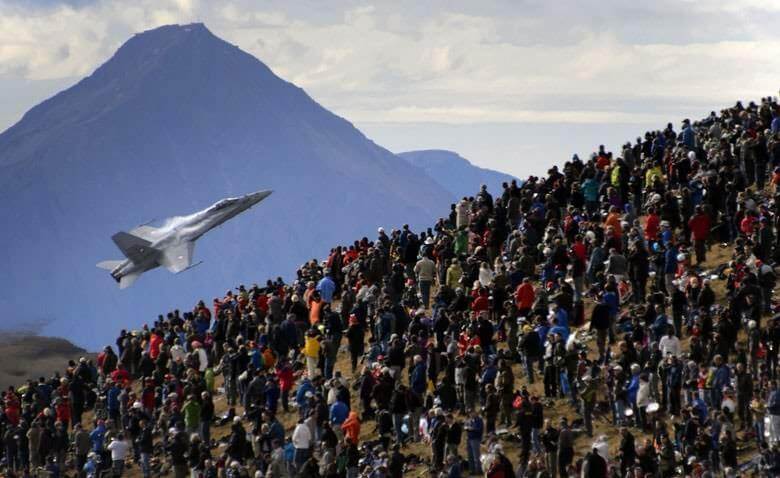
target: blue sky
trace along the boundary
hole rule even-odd
[[[90,0],[0,0],[0,131],[11,125],[31,106],[89,74],[133,33],[168,23],[204,22],[215,34],[260,58],[282,77],[302,87],[326,107],[350,120],[378,143],[394,151],[436,148],[454,149],[477,164],[524,176],[568,159],[574,151],[585,155],[602,142],[612,148],[650,128],[705,114],[738,100],[777,94],[780,69],[775,53],[780,50],[780,2],[765,0],[715,2],[683,0],[646,2],[590,1],[371,2],[148,0],[129,2]]]

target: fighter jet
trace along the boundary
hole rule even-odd
[[[269,190],[252,193],[241,197],[223,199],[205,209],[186,216],[173,217],[165,221],[163,226],[157,227],[142,225],[128,232],[119,232],[113,235],[112,239],[127,259],[123,260],[111,260],[98,263],[97,267],[109,270],[121,289],[129,288],[142,273],[162,265],[173,273],[178,273],[193,267],[192,259],[195,241],[207,232],[243,212],[269,196],[273,192]]]

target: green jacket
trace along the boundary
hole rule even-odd
[[[182,411],[186,427],[191,428],[195,427],[199,425],[201,420],[201,405],[199,401],[193,400],[187,400],[182,407]]]

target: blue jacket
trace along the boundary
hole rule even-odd
[[[424,362],[421,362],[415,365],[411,373],[410,381],[411,389],[416,393],[421,395],[425,393],[427,388],[426,366]]]
[[[266,407],[273,411],[276,411],[278,402],[281,392],[279,386],[275,384],[268,386],[265,389]]]
[[[586,201],[598,201],[598,193],[600,186],[599,182],[593,178],[587,178],[583,183],[581,187],[582,192],[584,197]]]
[[[118,387],[114,386],[108,390],[107,394],[106,405],[108,410],[120,410],[119,396],[122,390]]]
[[[327,303],[331,303],[336,289],[336,285],[334,281],[328,276],[324,276],[319,282],[316,287],[316,290],[320,292],[321,297],[323,301]]]
[[[616,317],[619,311],[619,299],[616,293],[612,291],[606,291],[603,296],[603,300],[606,305],[608,305],[609,309],[610,318]]]
[[[546,338],[548,334],[550,329],[547,325],[541,325],[537,327],[536,328],[535,332],[539,335],[541,343],[544,345],[546,341]]]
[[[307,378],[302,381],[297,390],[296,395],[295,401],[299,407],[304,407],[308,403],[308,399],[306,397],[306,392],[310,392],[314,393],[314,388],[308,378]]]
[[[682,130],[682,141],[689,149],[693,149],[695,146],[695,134],[693,128],[690,126],[688,126]]]
[[[569,330],[567,327],[563,327],[559,325],[553,326],[555,327],[550,328],[549,333],[554,333],[560,335],[564,343],[566,342],[569,336]]]
[[[651,327],[653,335],[655,341],[659,341],[667,330],[668,323],[668,319],[666,315],[660,313],[656,318]]]
[[[730,384],[730,369],[725,365],[721,365],[714,373],[713,387],[719,390],[726,386]]]
[[[210,319],[203,317],[205,318],[199,318],[194,321],[195,328],[198,335],[204,335],[209,329],[210,323]]]
[[[332,424],[336,425],[340,425],[346,420],[349,413],[348,407],[342,401],[338,400],[332,404],[330,408],[330,420]]]
[[[697,414],[702,422],[706,421],[708,414],[708,408],[705,402],[700,398],[695,398],[691,404],[695,413]]]
[[[630,403],[635,405],[639,386],[639,374],[632,376],[627,389],[627,395],[629,403]]]
[[[672,274],[676,272],[677,268],[677,259],[678,251],[675,246],[671,246],[665,253],[664,274]]]
[[[90,434],[90,438],[92,443],[93,451],[100,454],[103,450],[103,445],[105,436],[106,428],[104,424],[99,424]]]
[[[489,364],[491,365],[486,366],[481,377],[481,384],[486,385],[494,382],[497,375],[497,368],[493,364]]]
[[[481,417],[477,416],[476,418],[471,418],[466,422],[467,432],[467,439],[472,440],[482,440],[483,436],[484,428],[484,423]]]
[[[564,308],[558,307],[558,308],[555,314],[555,318],[559,326],[562,326],[568,329],[568,314]]]
[[[258,349],[254,349],[250,354],[250,360],[255,369],[260,369],[262,364],[262,356],[259,350]]]

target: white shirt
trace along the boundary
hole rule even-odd
[[[111,452],[111,457],[112,461],[121,461],[125,459],[128,454],[130,447],[127,441],[122,440],[122,441],[114,439],[107,447]]]
[[[201,347],[197,349],[197,351],[199,362],[199,370],[202,374],[208,367],[208,357],[206,351]]]
[[[312,436],[308,426],[304,424],[300,423],[296,427],[293,433],[292,438],[292,443],[296,449],[309,449],[311,446]]]
[[[668,353],[674,356],[679,356],[681,352],[681,348],[679,339],[675,335],[670,336],[668,335],[661,338],[659,342],[659,348],[662,354],[662,357],[666,357]]]
[[[170,348],[171,360],[172,362],[176,362],[179,360],[184,360],[184,358],[186,354],[182,346],[180,345],[175,345]]]

